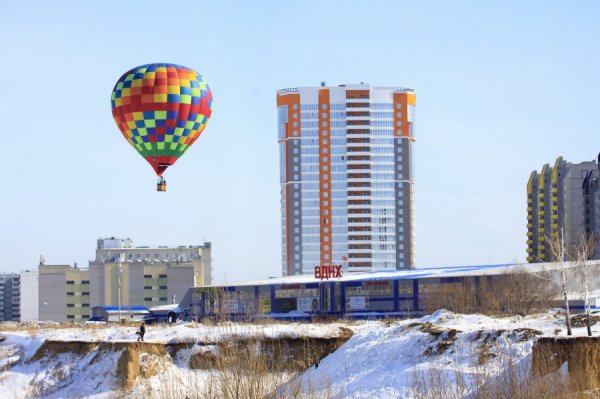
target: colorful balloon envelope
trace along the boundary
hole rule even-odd
[[[211,115],[212,105],[212,94],[210,88],[200,74],[189,68],[173,64],[157,63],[139,66],[125,73],[117,82],[113,90],[111,98],[112,114],[119,129],[125,138],[146,160],[160,177],[169,166],[174,164],[196,141],[206,126]]]

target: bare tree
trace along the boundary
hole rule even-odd
[[[590,269],[588,260],[592,257],[595,252],[597,243],[596,239],[591,235],[583,234],[574,249],[575,260],[577,264],[577,268],[580,270],[581,276],[581,287],[583,295],[586,318],[586,324],[588,336],[592,336],[590,310]]]
[[[570,317],[569,299],[568,290],[568,283],[574,276],[577,270],[577,268],[568,271],[565,265],[565,261],[568,260],[569,255],[564,240],[564,235],[562,229],[553,237],[546,236],[546,241],[550,246],[551,253],[556,262],[559,263],[561,278],[560,287],[561,293],[564,299],[566,312],[566,317],[567,335],[572,336],[572,331]]]

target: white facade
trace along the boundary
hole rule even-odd
[[[39,319],[39,275],[37,271],[32,271],[28,270],[20,273],[20,285],[21,307],[21,322],[38,321]]]

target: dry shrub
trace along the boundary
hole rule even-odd
[[[549,280],[523,270],[516,270],[508,274],[483,277],[478,280],[474,278],[467,277],[458,282],[444,283],[431,288],[431,291],[423,296],[423,305],[426,311],[430,312],[443,308],[462,314],[479,313],[493,315],[525,315],[545,310],[556,304],[555,300],[557,291],[556,286]]]

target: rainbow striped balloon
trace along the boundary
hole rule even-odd
[[[175,64],[156,63],[139,66],[125,73],[117,82],[113,90],[111,98],[112,114],[119,129],[127,141],[150,163],[157,175],[161,176],[166,169],[177,161],[198,138],[208,123],[212,110],[212,94],[210,88],[200,74],[189,68]]]

